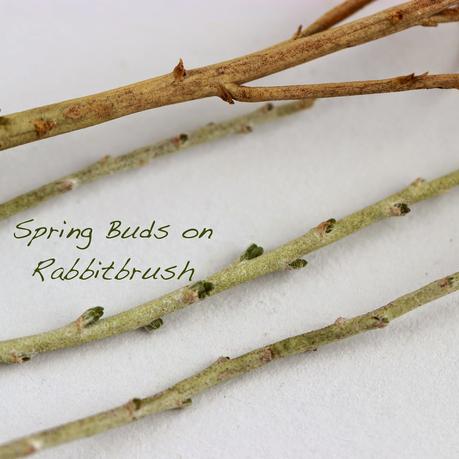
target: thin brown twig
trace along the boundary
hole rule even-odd
[[[375,0],[348,0],[341,3],[327,12],[306,28],[304,29],[300,28],[294,38],[303,37],[324,31],[330,28],[374,1]]]
[[[226,90],[234,100],[245,102],[256,102],[276,100],[289,100],[309,98],[324,98],[398,92],[425,89],[459,89],[459,74],[449,74],[429,75],[426,73],[419,75],[412,74],[380,80],[375,80],[357,81],[337,83],[327,83],[270,87],[253,87],[230,84],[226,85]]]
[[[440,24],[448,23],[453,22],[459,22],[459,6],[454,8],[449,8],[441,12],[426,19],[421,22],[421,26],[434,27]]]
[[[140,111],[181,102],[215,96],[219,97],[228,102],[233,102],[225,87],[230,84],[240,84],[255,80],[349,47],[358,45],[390,35],[416,25],[451,6],[457,5],[457,0],[413,0],[408,2],[355,21],[316,34],[287,41],[251,54],[209,66],[188,70],[183,65],[183,61],[179,62],[179,71],[175,70],[168,74],[112,90],[93,95],[65,101],[0,117],[0,150],[94,125]]]

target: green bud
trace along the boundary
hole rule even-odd
[[[190,289],[194,291],[198,294],[198,298],[202,299],[210,295],[211,292],[214,288],[214,284],[210,282],[206,281],[199,281],[190,287]]]
[[[291,262],[288,266],[293,269],[300,269],[305,267],[308,263],[306,260],[302,259],[299,258]]]
[[[249,246],[241,256],[239,261],[249,260],[253,259],[262,255],[264,251],[263,247],[257,245],[257,244],[254,243]]]
[[[145,330],[150,332],[159,329],[164,323],[164,322],[162,318],[157,318],[147,325],[143,327]]]
[[[95,323],[103,316],[104,312],[104,308],[99,306],[95,307],[94,307],[87,310],[79,317],[78,321],[77,321],[82,328],[89,326]]]

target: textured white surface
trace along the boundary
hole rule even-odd
[[[251,241],[272,248],[330,217],[340,217],[400,189],[418,176],[432,178],[459,167],[457,148],[457,93],[434,91],[319,101],[315,109],[258,129],[251,135],[235,137],[156,161],[150,168],[105,179],[0,224],[0,340],[67,324],[88,307],[102,304],[111,315],[177,287],[181,282],[39,282],[30,275],[36,261],[53,255],[67,262],[82,254],[68,241],[38,243],[29,249],[11,236],[17,223],[30,217],[47,226],[66,221],[94,227],[98,234],[84,257],[122,260],[129,255],[140,264],[161,264],[192,259],[202,277],[233,260]],[[276,457],[458,458],[459,311],[454,294],[399,320],[390,327],[278,363],[198,397],[190,409],[153,417],[100,436],[43,453],[46,458],[150,458]],[[220,355],[235,355],[260,345],[329,323],[338,317],[359,314],[459,268],[459,190],[448,195],[416,206],[408,217],[382,222],[308,257],[310,264],[305,270],[268,276],[166,318],[164,327],[153,335],[134,333],[76,349],[45,355],[23,366],[0,368],[0,441],[83,416],[156,392],[209,364]],[[27,1],[2,0],[0,22],[2,41],[0,87],[3,114],[114,87],[170,71],[181,56],[189,68],[250,52],[290,36],[300,22],[308,24],[335,1],[137,1]],[[238,104],[232,107],[212,99],[144,112],[99,126],[0,153],[0,196],[2,201],[108,154],[114,154],[255,108]],[[433,28],[419,28],[361,47],[350,49],[266,79],[273,84],[380,78],[409,73],[459,71],[457,24]],[[175,226],[212,226],[216,232],[212,241],[187,241],[172,237],[162,241],[105,242],[101,232],[114,217],[133,224],[147,224],[153,219]],[[382,1],[365,11],[394,3]]]

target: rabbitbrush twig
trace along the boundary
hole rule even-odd
[[[297,85],[270,87],[250,87],[233,84],[228,84],[227,89],[233,99],[242,102],[255,102],[279,100],[291,100],[309,98],[323,98],[375,94],[413,90],[442,88],[440,89],[459,89],[459,74],[429,75],[425,73],[420,75],[411,74],[382,80],[357,81],[338,83],[327,83],[304,85]]]
[[[140,148],[126,154],[114,158],[107,156],[85,168],[18,196],[0,205],[0,220],[4,219],[37,205],[46,200],[72,190],[84,184],[110,174],[144,166],[157,157],[182,150],[204,142],[218,139],[234,133],[248,133],[257,124],[281,117],[309,107],[313,104],[313,100],[304,99],[303,101],[282,106],[274,107],[270,104],[249,114],[218,124],[212,123],[189,134],[182,134],[162,142]],[[373,0],[346,0],[325,14],[305,30],[299,29],[296,35],[306,36],[326,29],[346,18]],[[176,70],[180,72],[180,65]]]
[[[334,323],[323,328],[285,339],[257,349],[235,358],[221,357],[207,368],[161,392],[147,398],[134,398],[122,405],[79,420],[26,436],[0,446],[0,459],[12,459],[32,454],[41,450],[79,439],[92,436],[130,423],[141,418],[164,411],[185,407],[191,404],[191,398],[212,387],[250,372],[278,359],[317,350],[321,346],[368,331],[384,328],[393,320],[441,297],[459,290],[459,273],[455,273],[403,296],[386,305],[350,319],[339,317]]]
[[[182,134],[162,142],[140,148],[126,154],[114,158],[107,156],[85,168],[18,196],[0,205],[0,221],[27,209],[34,207],[46,200],[72,190],[82,185],[107,175],[144,166],[157,157],[182,150],[204,142],[218,139],[234,133],[248,133],[257,124],[281,117],[309,107],[313,104],[313,100],[305,99],[301,102],[274,107],[270,104],[249,114],[218,124],[212,123],[189,134]],[[373,0],[346,0],[325,14],[305,30],[299,28],[297,35],[306,36],[326,29],[346,18]],[[175,71],[181,71],[179,66]]]
[[[0,363],[21,363],[28,360],[36,354],[79,345],[148,326],[153,321],[205,298],[269,273],[301,267],[305,264],[301,257],[347,236],[378,221],[389,217],[406,215],[410,210],[409,205],[439,195],[452,188],[459,185],[459,169],[449,174],[428,182],[419,178],[402,191],[339,220],[330,219],[320,224],[303,235],[267,253],[260,255],[261,251],[254,245],[250,246],[240,260],[199,282],[181,288],[163,296],[113,316],[100,320],[94,320],[90,325],[81,327],[78,320],[58,329],[34,335],[0,342]]]
[[[27,209],[34,207],[44,201],[51,198],[70,191],[84,184],[114,173],[137,168],[147,165],[153,158],[180,151],[207,142],[219,139],[235,133],[250,133],[254,126],[291,114],[312,106],[314,101],[309,99],[305,99],[301,101],[277,106],[268,104],[248,114],[220,123],[211,123],[188,134],[183,133],[170,139],[157,143],[139,148],[126,154],[115,157],[107,156],[85,168],[0,204],[0,221]]]
[[[457,6],[458,0],[414,0],[355,21],[315,34],[306,36],[299,30],[292,39],[254,53],[227,61],[195,69],[186,70],[182,59],[171,73],[130,85],[93,95],[65,101],[0,117],[0,149],[5,149],[37,140],[94,125],[140,111],[181,102],[215,96],[232,103],[235,86],[255,80],[349,47],[358,45],[390,35],[416,25],[430,25],[451,20],[456,20],[456,16],[443,13],[448,7]],[[434,15],[440,15],[441,20],[435,23]],[[429,80],[418,80],[420,84]]]

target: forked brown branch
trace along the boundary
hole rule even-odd
[[[216,64],[191,70],[186,69],[181,60],[175,69],[168,74],[94,95],[83,97],[0,117],[0,150],[94,125],[140,111],[181,102],[215,96],[227,101],[233,102],[226,86],[234,84],[238,85],[264,77],[343,49],[358,45],[390,35],[416,25],[420,25],[433,16],[439,14],[443,18],[443,11],[452,6],[457,6],[457,0],[414,0],[363,18],[310,36],[302,36],[301,32],[293,39],[251,54]]]

